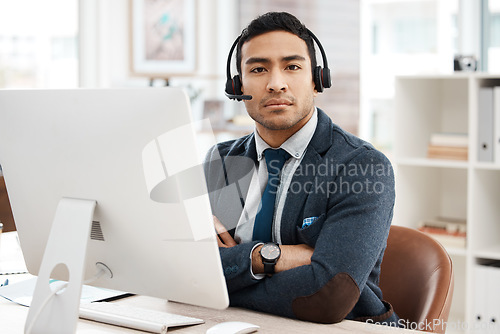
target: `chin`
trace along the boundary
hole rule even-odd
[[[296,125],[296,123],[294,124],[287,122],[273,122],[269,121],[265,122],[265,121],[260,123],[262,126],[270,130],[287,130],[291,128]]]

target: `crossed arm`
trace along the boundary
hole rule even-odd
[[[276,265],[275,270],[276,273],[302,266],[311,264],[311,259],[314,249],[307,245],[303,244],[297,245],[280,245],[281,251],[281,255]],[[218,236],[218,247],[228,248],[238,245],[220,222],[214,215],[214,223]],[[251,256],[252,260],[252,270],[254,274],[264,274],[264,267],[260,255],[260,250],[263,246],[258,246],[253,251]]]
[[[339,171],[338,177],[318,176],[319,182],[325,182],[329,185],[327,197],[321,192],[307,193],[303,207],[306,216],[319,216],[316,222],[304,230],[297,229],[298,222],[288,222],[289,234],[285,235],[289,245],[281,245],[282,255],[275,268],[276,274],[259,281],[253,274],[264,273],[257,241],[237,244],[221,223],[215,223],[223,268],[232,306],[242,307],[308,321],[324,323],[335,323],[347,317],[351,319],[376,315],[385,315],[388,311],[386,306],[379,298],[376,278],[391,221],[394,202],[394,181],[389,161],[377,151],[360,149],[355,154],[351,154],[342,166],[361,166],[364,170],[354,173]],[[228,186],[229,191],[213,191],[211,199],[214,215],[222,217],[225,223],[237,220],[238,214],[230,211],[232,203],[232,188]],[[213,177],[212,189],[222,189],[220,183],[227,185],[227,179],[217,174],[219,178]],[[373,186],[376,183],[380,188],[359,191],[354,185]],[[296,213],[287,219],[300,219]],[[380,166],[389,166],[379,173]],[[363,300],[357,305],[363,291]],[[295,244],[294,240],[300,240],[301,244]],[[299,176],[298,182],[303,181]]]

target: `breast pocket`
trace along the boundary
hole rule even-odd
[[[306,217],[303,221],[302,226],[297,226],[296,228],[297,238],[299,243],[303,243],[308,245],[314,248],[316,241],[323,226],[323,224],[326,218],[326,212],[318,217]]]

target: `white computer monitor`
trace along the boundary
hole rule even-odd
[[[203,171],[196,143],[188,97],[180,88],[133,88],[125,89],[13,90],[0,90],[0,160],[22,249],[29,272],[38,275],[57,210],[70,211],[69,219],[63,217],[62,229],[56,234],[52,258],[63,257],[62,262],[71,262],[64,253],[71,253],[75,229],[71,228],[72,207],[61,203],[61,199],[83,199],[97,202],[93,213],[90,238],[86,241],[84,275],[86,279],[96,274],[96,263],[104,263],[112,272],[112,278],[102,277],[92,284],[101,287],[214,308],[225,308],[228,304],[228,296],[221,265]],[[67,280],[67,268],[63,265],[50,270],[53,278]]]

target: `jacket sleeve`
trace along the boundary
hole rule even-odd
[[[250,258],[253,247],[259,242],[257,241],[249,243],[245,243],[229,248],[224,248],[220,247],[219,250],[221,256],[221,260],[228,291],[230,295],[234,292],[239,291],[259,283],[261,280],[256,278],[251,272],[251,260]]]
[[[244,307],[303,320],[325,323],[339,322],[347,316],[357,302],[370,274],[378,275],[378,270],[373,271],[385,247],[391,222],[395,196],[393,172],[389,162],[383,154],[373,149],[365,149],[350,160],[344,167],[359,166],[357,172],[337,170],[335,175],[328,176],[329,188],[326,211],[312,224],[323,224],[315,243],[311,265],[296,268],[267,277],[260,282],[234,292],[230,295],[231,305]],[[325,194],[310,193],[307,201],[314,200],[314,196],[325,196]],[[383,170],[377,167],[384,166]]]
[[[231,166],[230,170],[235,170],[242,173],[235,175],[231,175],[225,167],[228,163],[227,159],[223,161],[216,146],[215,146],[207,153],[205,161],[204,168],[207,181],[207,186],[209,193],[209,197],[213,213],[222,223],[233,237],[235,228],[242,211],[241,194],[242,188],[241,183],[245,184],[249,184],[253,170],[252,171],[253,163],[251,160],[239,157],[228,161]],[[251,260],[250,258],[253,247],[259,242],[255,242],[242,244],[229,248],[219,248],[224,273],[229,294],[255,284],[261,281],[251,274]]]

